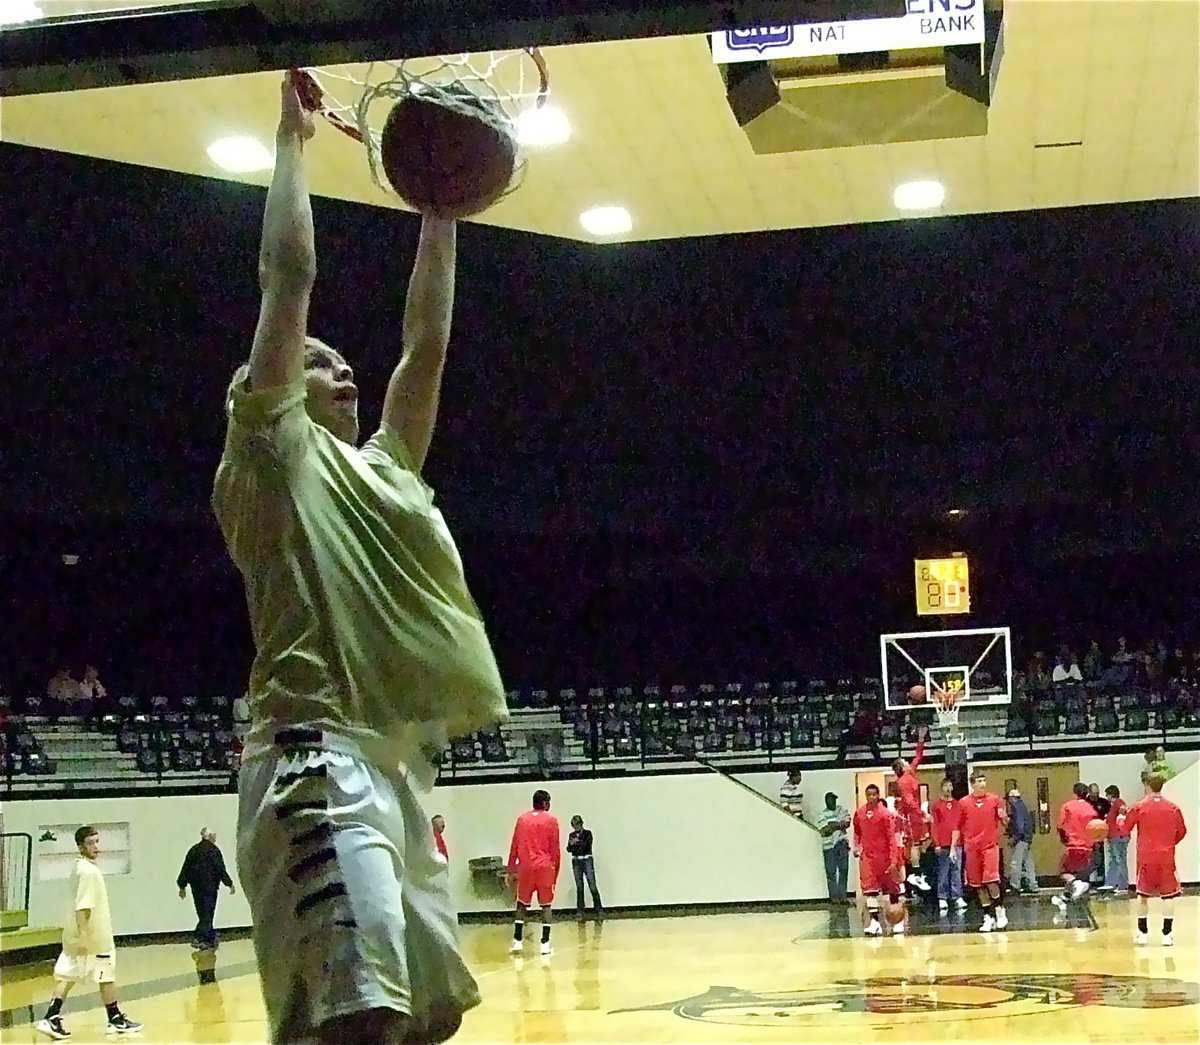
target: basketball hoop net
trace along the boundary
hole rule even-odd
[[[932,700],[937,715],[939,727],[950,736],[958,735],[959,709],[958,697],[956,692],[944,689],[935,689],[932,695]]]
[[[395,103],[416,96],[486,122],[502,134],[522,145],[522,125],[530,113],[543,108],[549,94],[549,76],[546,61],[537,47],[522,50],[373,62],[367,67],[364,79],[345,71],[320,70],[304,69],[292,74],[302,105],[366,147],[368,163],[373,180],[382,190],[395,195],[381,169],[379,129],[391,106],[374,107],[382,99]],[[346,92],[358,94],[353,104],[340,102],[325,85],[326,80],[352,85]],[[525,158],[518,153],[518,163],[506,195],[518,188],[525,168]],[[492,104],[479,105],[476,99]]]

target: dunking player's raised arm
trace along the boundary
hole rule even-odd
[[[415,262],[408,289],[403,324],[402,356],[389,381],[382,416],[383,423],[395,431],[405,443],[418,473],[422,470],[430,445],[437,414],[441,383],[451,328],[455,284],[456,230],[454,222],[425,215],[423,219]]]
[[[303,146],[314,133],[313,116],[302,107],[290,75],[284,75],[281,112],[276,138],[276,161],[266,203],[259,263],[259,276],[262,300],[250,358],[250,388],[258,390],[292,384],[302,379],[308,306],[316,269],[312,211],[303,169]]]

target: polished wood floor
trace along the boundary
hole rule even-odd
[[[1177,900],[1173,948],[1161,946],[1158,907],[1152,904],[1149,946],[1134,947],[1134,901],[1095,900],[1058,925],[1046,892],[1040,898],[1010,903],[1011,927],[1003,933],[979,934],[977,912],[940,919],[934,913],[915,916],[908,938],[864,939],[856,908],[650,918],[613,918],[602,925],[561,921],[554,929],[555,954],[543,960],[530,943],[523,958],[509,957],[506,925],[464,926],[463,945],[482,986],[484,1004],[468,1015],[456,1042],[895,1042],[1195,1042],[1200,1036],[1200,896]],[[213,970],[216,982],[204,983],[186,945],[127,946],[120,951],[121,994],[128,1013],[145,1024],[141,1041],[262,1043],[266,1030],[249,941],[237,938],[222,944]],[[0,1043],[48,1041],[33,1029],[50,993],[50,963],[4,968]],[[74,1042],[105,1042],[103,1011],[95,991],[71,995],[64,1016]]]

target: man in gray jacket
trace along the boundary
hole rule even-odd
[[[1025,895],[1034,895],[1038,887],[1031,847],[1034,833],[1034,826],[1031,813],[1022,798],[1018,789],[1014,787],[1008,792],[1008,806],[1009,818],[1007,832],[1013,843],[1009,873],[1009,885],[1015,891],[1019,891]]]

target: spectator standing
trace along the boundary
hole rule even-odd
[[[803,820],[803,790],[801,769],[793,768],[788,771],[787,777],[780,790],[780,806],[794,818]]]
[[[582,920],[584,916],[584,886],[585,880],[590,891],[596,920],[601,921],[604,915],[602,902],[596,882],[593,847],[594,841],[592,832],[584,827],[582,816],[576,815],[571,818],[571,832],[568,838],[567,849],[572,857],[572,865],[576,889],[577,915]]]
[[[444,862],[448,863],[448,849],[444,838],[445,826],[445,822],[444,818],[440,813],[431,817],[431,826],[436,850],[440,855]]]
[[[198,921],[192,937],[197,951],[216,950],[217,936],[214,926],[215,909],[220,885],[228,887],[232,896],[237,891],[226,869],[222,853],[216,843],[217,834],[205,827],[201,829],[199,841],[188,850],[176,883],[182,900],[190,886]]]
[[[829,792],[824,797],[825,807],[818,816],[815,825],[821,836],[823,858],[829,897],[834,904],[847,902],[849,847],[847,832],[851,822],[851,814],[838,803],[836,794]]]
[[[1032,816],[1018,789],[1014,787],[1008,793],[1008,810],[1009,818],[1007,833],[1013,844],[1010,861],[1009,882],[1011,888],[1026,895],[1036,895],[1038,884],[1031,847],[1034,836],[1034,824]]]
[[[1105,887],[1114,891],[1116,895],[1128,896],[1129,880],[1127,859],[1128,835],[1120,833],[1117,821],[1123,816],[1128,804],[1121,798],[1119,788],[1115,785],[1110,785],[1104,790],[1111,806],[1106,819],[1108,828],[1107,849],[1107,868],[1105,882]]]

